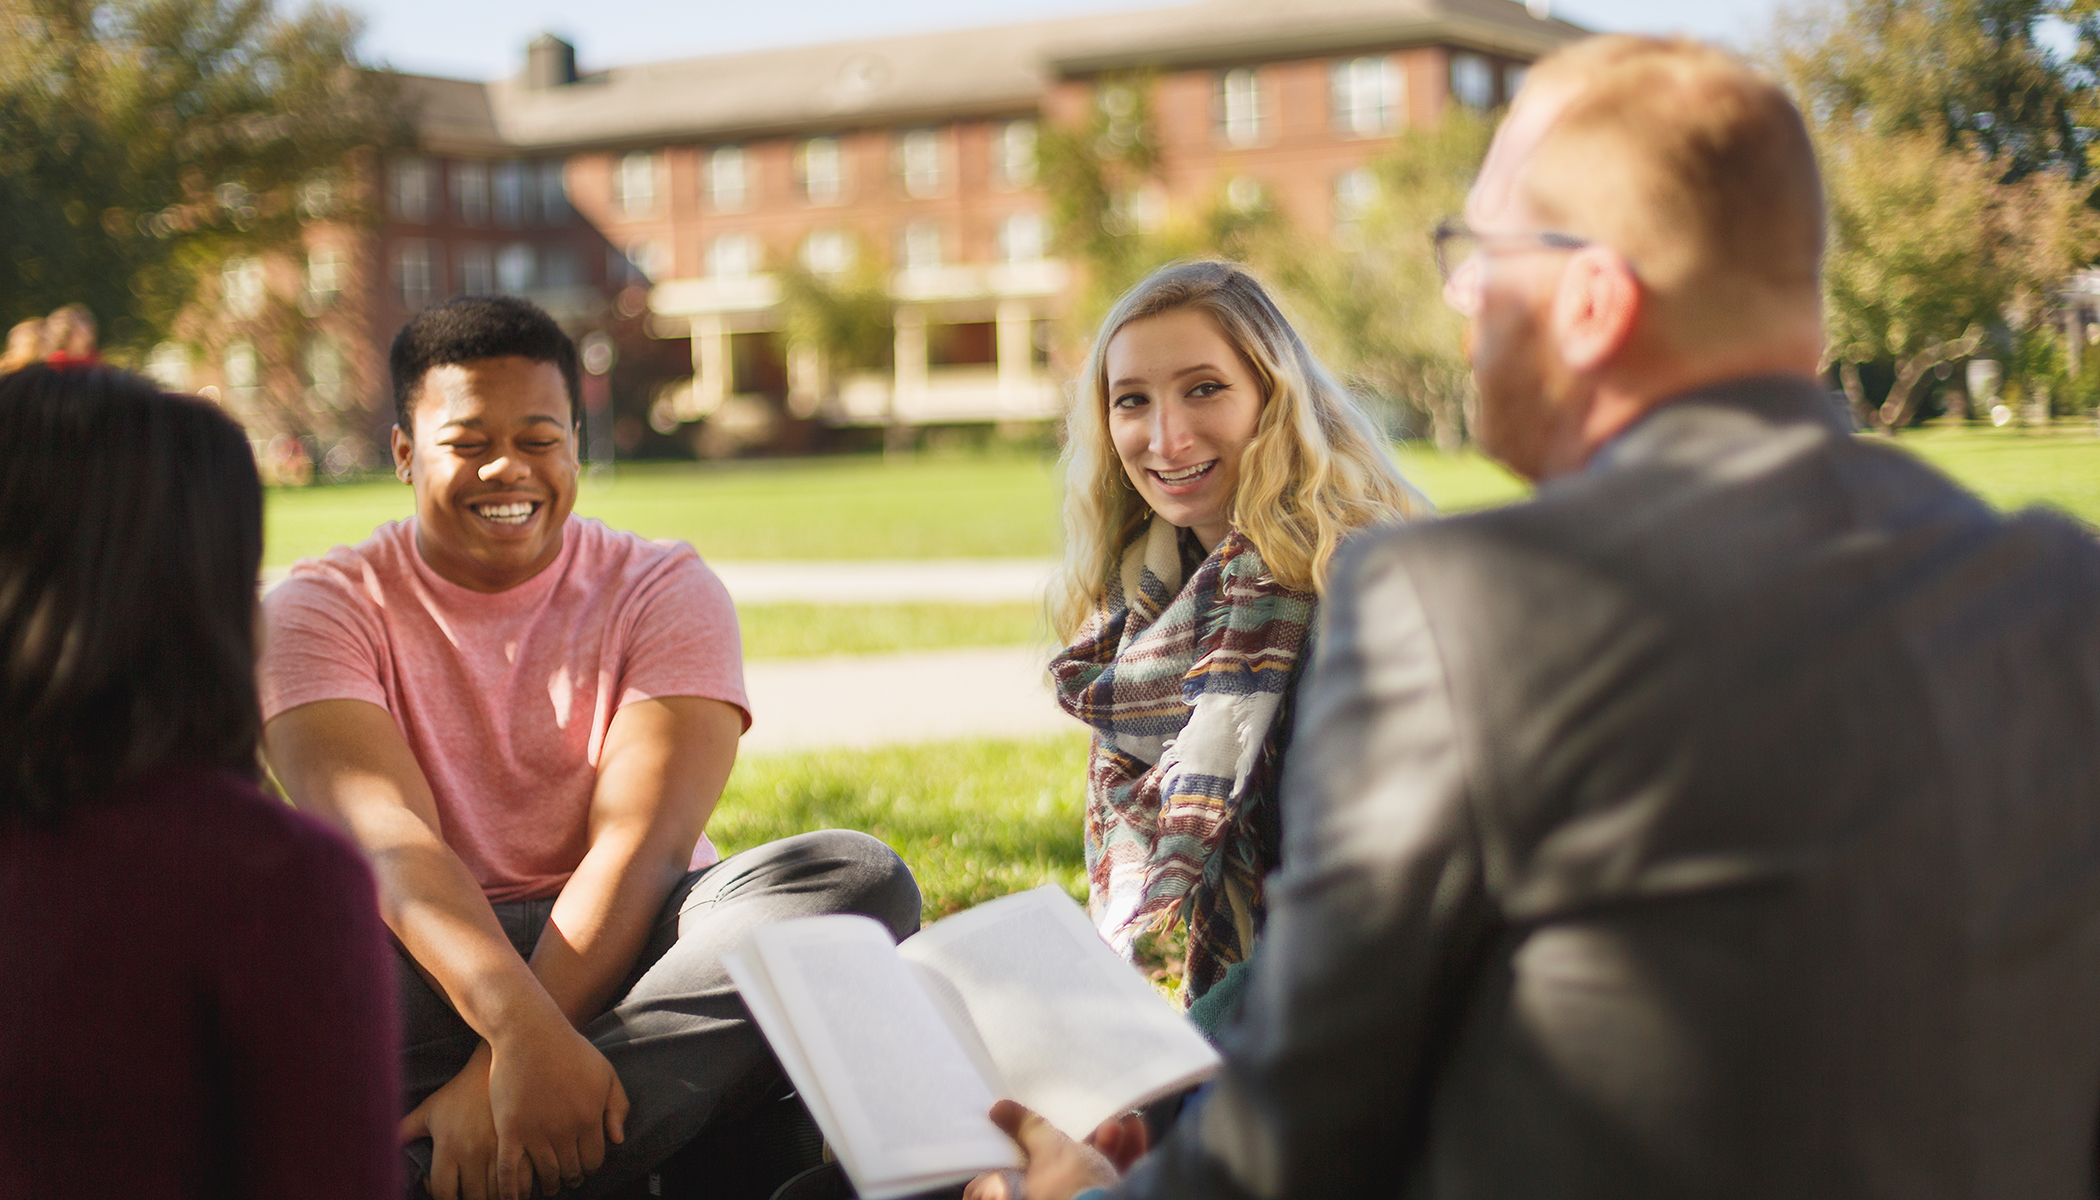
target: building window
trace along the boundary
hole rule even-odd
[[[1378,189],[1375,174],[1368,168],[1360,167],[1337,176],[1334,186],[1334,213],[1337,226],[1346,226],[1360,220],[1377,198]]]
[[[1044,221],[1040,213],[1024,212],[1010,215],[1002,221],[998,231],[998,245],[1001,258],[1008,263],[1031,262],[1043,259],[1047,241]]]
[[[538,182],[543,218],[547,224],[556,226],[568,223],[571,218],[573,211],[569,203],[565,181],[565,163],[561,160],[544,160],[538,164]]]
[[[645,152],[633,152],[620,157],[615,163],[612,181],[612,196],[614,205],[622,214],[630,217],[646,215],[653,211],[655,206],[655,155]]]
[[[537,198],[536,180],[530,177],[530,170],[527,164],[514,161],[497,164],[493,171],[493,206],[496,225],[505,228],[519,228],[531,222],[533,203]]]
[[[463,294],[486,294],[496,291],[494,261],[490,248],[485,245],[471,244],[460,247],[458,259],[458,285]]]
[[[577,287],[583,282],[581,262],[575,248],[567,246],[558,246],[549,249],[546,253],[543,265],[543,285],[549,289]]]
[[[421,157],[392,160],[388,168],[388,205],[390,215],[397,221],[421,224],[429,221],[432,184],[430,163]]]
[[[751,197],[747,154],[742,146],[723,146],[715,148],[708,156],[704,172],[704,185],[711,206],[718,211],[730,212],[743,210]]]
[[[1460,53],[1453,56],[1451,63],[1451,88],[1453,96],[1462,104],[1475,109],[1487,109],[1493,105],[1493,73],[1486,59],[1480,55],[1469,53]]]
[[[720,279],[744,279],[757,274],[761,266],[762,250],[756,238],[749,233],[732,232],[719,235],[710,243],[707,254],[707,275]]]
[[[396,293],[403,304],[410,309],[419,309],[431,302],[435,288],[429,244],[420,240],[399,242],[394,249],[392,272]]]
[[[335,181],[325,174],[302,183],[298,191],[298,208],[301,216],[310,219],[324,219],[334,214],[336,206]]]
[[[317,314],[334,303],[346,282],[347,259],[340,251],[329,248],[309,250],[304,275],[304,284],[299,303],[301,311],[309,315]]]
[[[329,409],[340,409],[344,390],[344,366],[340,350],[333,340],[322,336],[317,336],[308,342],[304,356],[304,364],[311,398],[321,407]]]
[[[992,172],[995,183],[1009,189],[1023,189],[1033,186],[1037,172],[1038,127],[1033,120],[1014,120],[995,126],[992,145]]]
[[[532,246],[524,243],[510,243],[496,253],[495,264],[496,283],[499,290],[508,293],[522,293],[530,290],[537,281],[537,254]]]
[[[809,139],[802,144],[797,156],[797,173],[804,195],[812,204],[833,204],[839,202],[844,192],[844,166],[839,143],[836,138],[823,137]]]
[[[1521,90],[1528,75],[1528,66],[1521,64],[1506,65],[1503,74],[1504,86],[1503,93],[1506,103],[1512,103]]]
[[[489,177],[487,165],[483,163],[456,163],[451,170],[451,188],[455,217],[459,223],[469,226],[481,226],[486,224],[489,216]]]
[[[942,264],[942,231],[938,223],[920,220],[907,226],[902,237],[900,258],[905,269],[910,270],[937,268]]]
[[[906,194],[916,199],[937,195],[942,186],[942,148],[940,136],[932,129],[913,129],[904,132],[899,139],[897,149],[897,166]]]
[[[851,269],[857,256],[853,238],[841,229],[820,229],[810,233],[803,243],[801,254],[803,264],[810,272],[820,275],[840,275]]]
[[[1373,136],[1390,132],[1402,123],[1404,110],[1404,79],[1397,64],[1390,56],[1367,56],[1336,62],[1331,69],[1331,92],[1334,130],[1340,133],[1358,136]]]
[[[1228,208],[1237,213],[1252,213],[1263,207],[1267,199],[1266,190],[1260,182],[1249,176],[1241,175],[1231,178],[1224,190],[1224,198]]]
[[[637,239],[628,243],[624,254],[633,271],[639,274],[639,282],[647,282],[669,276],[673,265],[671,251],[664,242],[654,239]]]
[[[155,345],[149,354],[143,372],[166,392],[189,392],[191,384],[189,354],[183,345],[172,341],[164,341]]]
[[[226,261],[222,266],[221,277],[222,300],[227,314],[235,318],[253,318],[261,312],[265,296],[264,268],[261,259],[254,257],[236,257]]]
[[[1257,72],[1250,68],[1239,68],[1224,72],[1217,78],[1216,115],[1219,138],[1228,145],[1245,146],[1257,143],[1263,137],[1262,98]]]
[[[1147,233],[1156,231],[1164,221],[1166,204],[1163,192],[1153,187],[1142,187],[1124,191],[1115,197],[1111,209],[1111,217],[1119,231]]]
[[[260,372],[259,360],[253,345],[245,341],[236,341],[226,347],[223,363],[223,372],[228,389],[235,392],[251,392],[259,386]]]

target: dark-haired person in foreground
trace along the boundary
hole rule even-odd
[[[269,637],[262,674],[267,757],[297,806],[339,822],[366,852],[380,881],[382,913],[401,946],[410,1168],[440,1200],[573,1188],[598,1197],[635,1182],[705,1126],[766,1099],[780,1077],[718,960],[752,926],[825,911],[867,913],[903,937],[918,926],[920,895],[899,858],[874,838],[837,830],[794,837],[718,861],[703,833],[748,722],[734,609],[720,583],[684,543],[655,543],[574,516],[580,416],[576,348],[546,314],[520,299],[469,296],[422,312],[402,330],[390,352],[398,419],[392,442],[399,477],[415,489],[415,516],[297,567],[266,600]]]
[[[262,551],[262,491],[244,432],[217,409],[109,369],[29,367],[0,382],[0,709],[0,1197],[82,1200],[378,1200],[398,1194],[396,1037],[390,959],[370,872],[344,838],[258,789],[254,587]]]
[[[1809,135],[1784,92],[1723,53],[1694,43],[1623,37],[1580,42],[1538,63],[1495,138],[1462,217],[1437,233],[1451,301],[1468,319],[1482,446],[1541,486],[1528,503],[1370,534],[1339,557],[1283,791],[1285,846],[1257,975],[1220,1079],[1128,1177],[1011,1106],[998,1112],[1031,1150],[1026,1200],[1253,1197],[1561,1200],[1731,1197],[2069,1200],[2094,1197],[2100,1073],[2100,555],[2090,530],[2045,512],[2003,516],[1897,447],[1852,436],[1819,378],[1823,201]]]

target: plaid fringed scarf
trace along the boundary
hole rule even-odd
[[[1050,666],[1062,707],[1096,730],[1089,764],[1086,848],[1092,914],[1105,939],[1128,958],[1140,933],[1188,922],[1184,1000],[1190,1003],[1246,955],[1263,917],[1263,878],[1277,865],[1276,760],[1288,735],[1288,698],[1305,650],[1316,597],[1275,583],[1252,544],[1234,528],[1187,578],[1178,528],[1156,516],[1126,551],[1118,578],[1111,581],[1105,604]]]

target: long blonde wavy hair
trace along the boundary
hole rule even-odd
[[[1259,281],[1241,265],[1209,260],[1174,263],[1155,272],[1125,294],[1105,318],[1093,344],[1065,432],[1064,566],[1050,589],[1050,619],[1057,636],[1068,643],[1104,600],[1126,547],[1142,528],[1151,511],[1130,483],[1110,437],[1106,347],[1131,322],[1173,311],[1194,310],[1207,314],[1257,377],[1264,397],[1255,432],[1243,453],[1230,522],[1247,537],[1278,584],[1321,593],[1335,548],[1348,533],[1377,521],[1426,513],[1431,506],[1394,466],[1385,439],[1353,396],[1321,365]]]

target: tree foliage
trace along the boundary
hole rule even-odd
[[[893,352],[895,299],[890,295],[881,266],[864,260],[854,272],[841,277],[819,275],[798,264],[790,264],[775,271],[781,286],[782,329],[791,345],[821,350],[832,370],[845,373],[877,369],[887,365]]]
[[[1789,13],[1778,20],[1772,56],[1813,122],[1826,128],[1856,130],[1882,137],[1924,137],[1949,150],[1970,150],[1994,165],[2001,180],[2010,183],[2042,171],[2058,171],[2078,180],[2086,177],[2088,133],[2079,121],[2090,95],[2090,78],[2052,46],[2046,32],[2075,6],[2100,0],[1845,0],[1839,4]]]
[[[0,0],[0,246],[0,319],[18,320],[75,300],[87,304],[103,324],[104,341],[139,352],[170,332],[213,265],[228,256],[296,245],[301,219],[358,217],[357,197],[342,173],[354,152],[396,144],[408,135],[390,79],[357,67],[353,53],[358,23],[340,10],[317,4],[283,17],[265,0]]]
[[[1999,354],[2053,337],[2049,295],[2064,278],[2089,262],[2100,241],[2087,178],[2089,132],[2079,125],[2094,82],[2076,60],[2051,48],[2043,31],[2086,0],[1850,0],[1818,15],[1782,18],[1771,57],[1808,116],[1819,145],[1830,212],[1830,243],[1825,272],[1826,352],[1864,424],[1883,430],[1901,428],[1916,416],[1927,376],[1981,351]],[[1885,398],[1870,402],[1859,371],[1867,363],[1886,364],[1894,380]]]
[[[1483,159],[1493,127],[1488,117],[1455,106],[1432,128],[1403,132],[1371,166],[1377,182],[1374,198],[1359,218],[1336,239],[1300,246],[1275,257],[1270,270],[1297,302],[1309,335],[1333,365],[1370,394],[1423,415],[1438,446],[1456,450],[1467,434],[1467,412],[1474,395],[1470,366],[1461,349],[1463,319],[1444,300],[1429,235],[1439,219],[1458,212]]]

